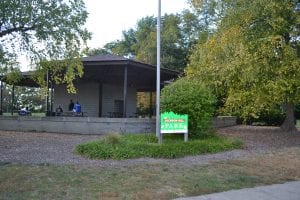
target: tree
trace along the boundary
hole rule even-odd
[[[2,0],[0,3],[0,11],[1,15],[0,22],[0,65],[2,70],[6,70],[11,68],[18,67],[16,61],[19,56],[24,54],[40,69],[39,74],[49,72],[52,68],[45,64],[47,60],[61,60],[60,64],[64,69],[60,71],[66,71],[61,82],[67,83],[71,92],[74,92],[74,87],[72,81],[82,70],[82,66],[76,58],[80,57],[79,53],[83,43],[89,39],[91,34],[83,27],[87,18],[88,13],[86,12],[83,0],[67,0],[63,1],[59,0],[29,0],[25,1],[21,0]],[[63,60],[67,60],[66,63],[62,64]],[[57,72],[59,70],[53,70]]]
[[[32,112],[35,111],[39,111],[37,112],[43,111],[44,100],[44,96],[40,88],[36,88],[24,87],[15,86],[14,89],[14,100],[13,104],[14,106],[13,110],[17,110],[28,106],[31,110]],[[12,103],[12,90],[13,86],[5,84],[3,86],[3,92],[2,96],[3,98],[2,107],[2,111],[7,113],[11,112],[12,108],[11,109]]]
[[[299,47],[299,21],[300,23],[299,13],[296,9],[296,2],[292,0],[256,0],[251,2],[244,0],[233,1],[228,0],[226,10],[219,26],[215,34],[209,38],[207,42],[202,42],[197,45],[192,54],[187,75],[199,77],[214,90],[217,95],[226,95],[225,106],[225,111],[242,115],[253,115],[263,109],[271,108],[278,104],[282,106],[286,114],[286,118],[281,127],[284,131],[292,132],[296,130],[294,123],[294,105],[300,102],[300,83],[299,58],[300,54]]]
[[[197,13],[199,19],[207,29],[214,30],[222,19],[224,17],[224,13],[227,8],[231,5],[228,0],[189,0],[190,5],[194,8],[196,14]]]
[[[100,55],[111,55],[112,53],[109,49],[108,51],[105,47],[103,48],[97,48],[91,49],[89,48],[85,49],[86,53],[85,51],[85,55],[89,56]]]
[[[204,31],[203,23],[199,21],[198,17],[193,13],[185,9],[181,14],[173,15],[164,15],[162,19],[161,48],[161,61],[163,67],[183,71],[187,64],[187,56],[191,47],[195,44],[197,39],[199,38],[200,32]],[[123,39],[115,41],[109,43],[104,46],[104,50],[110,53],[116,54],[118,55],[136,59],[151,64],[156,65],[156,52],[157,54],[156,47],[156,27],[157,19],[151,15],[143,18],[138,21],[135,29],[130,29],[126,31],[123,31]]]

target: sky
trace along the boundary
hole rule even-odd
[[[106,44],[115,40],[122,39],[122,31],[127,30],[130,28],[134,28],[138,20],[144,17],[149,16],[157,16],[158,4],[158,0],[84,0],[86,5],[86,9],[89,14],[86,24],[86,28],[92,33],[92,39],[87,43],[88,47],[93,48],[102,48]],[[161,14],[163,15],[166,13],[180,13],[182,10],[190,8],[187,2],[189,0],[161,0]],[[21,71],[25,71],[32,70],[27,59],[25,55],[19,58],[19,62],[21,63]]]
[[[134,28],[138,20],[146,16],[157,16],[158,4],[158,0],[84,0],[86,5],[87,10],[89,14],[86,26],[89,31],[93,33],[92,40],[88,42],[88,46],[92,48],[96,48],[103,47],[106,43],[114,41],[122,38],[122,31],[127,30],[130,28]],[[161,11],[163,16],[166,13],[180,13],[182,10],[190,8],[186,0],[161,0]]]

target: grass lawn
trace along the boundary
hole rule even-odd
[[[186,164],[142,164],[124,167],[118,166],[103,167],[79,166],[66,166],[32,165],[0,164],[0,199],[90,199],[113,200],[126,199],[124,200],[157,199],[165,200],[183,196],[190,196],[210,193],[268,184],[279,183],[300,179],[300,147],[296,147],[248,158],[241,160],[219,161],[203,166]]]
[[[300,120],[297,120],[296,125],[297,128],[300,128]]]
[[[159,144],[154,134],[132,135],[123,135],[111,134],[99,140],[78,145],[76,148],[76,152],[81,155],[94,159],[124,159],[145,157],[160,158],[174,158],[183,157],[189,155],[196,155],[206,153],[214,153],[239,148],[242,146],[242,142],[236,139],[233,139],[222,137],[215,135],[211,135],[201,139],[192,139],[187,142],[183,141],[182,135],[164,135],[163,144]]]

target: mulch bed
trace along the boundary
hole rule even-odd
[[[246,126],[240,125],[242,126],[237,126],[218,129],[218,133],[222,135],[238,138],[245,142],[245,149],[252,151],[269,150],[275,150],[280,148],[291,147],[297,146],[300,147],[300,131],[297,133],[286,133],[281,131],[279,127],[274,127],[252,126]]]
[[[218,130],[219,134],[241,139],[245,144],[243,149],[238,149],[230,151],[213,154],[209,154],[194,156],[189,156],[177,159],[160,159],[144,158],[119,161],[113,160],[91,160],[74,154],[74,147],[78,144],[99,138],[101,136],[89,135],[63,134],[49,133],[25,132],[0,131],[0,163],[46,164],[63,165],[67,164],[84,165],[91,165],[107,167],[116,167],[140,164],[162,163],[190,165],[195,164],[206,164],[211,161],[224,160],[243,158],[249,155],[254,155],[268,151],[279,150],[291,147],[300,147],[300,134],[291,134],[281,132],[279,128],[273,127],[249,126],[233,126],[235,127],[222,128]]]

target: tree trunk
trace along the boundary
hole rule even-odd
[[[295,125],[295,117],[294,112],[295,106],[293,104],[289,103],[288,103],[284,105],[284,108],[286,113],[286,117],[282,125],[281,126],[282,131],[287,132],[293,133],[297,132],[297,129]]]

